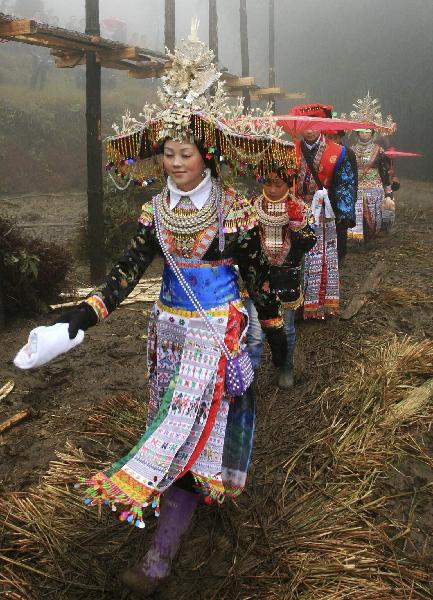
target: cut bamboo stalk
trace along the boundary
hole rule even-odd
[[[11,417],[0,423],[0,434],[2,434],[16,425],[22,422],[28,418],[30,414],[30,410],[24,410],[20,411]]]
[[[0,401],[7,397],[12,391],[14,387],[15,383],[13,380],[8,380],[5,385],[3,385],[0,389]]]

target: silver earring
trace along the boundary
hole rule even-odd
[[[201,176],[203,177],[201,178],[205,178],[207,174],[207,172],[205,168],[202,172]]]

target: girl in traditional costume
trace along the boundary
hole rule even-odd
[[[355,131],[357,139],[352,148],[356,156],[358,167],[358,194],[355,208],[356,216],[356,226],[348,230],[348,238],[360,241],[366,241],[375,237],[383,227],[383,214],[388,222],[391,218],[389,212],[395,209],[393,198],[392,182],[389,171],[389,162],[382,148],[375,140],[375,131],[368,129],[360,129]],[[353,105],[354,109],[350,114],[350,119],[361,122],[370,122],[374,124],[376,131],[389,134],[394,132],[396,128],[391,116],[383,119],[379,102],[368,94],[364,99],[360,99]]]
[[[143,123],[125,116],[122,130],[108,142],[109,169],[119,187],[146,183],[144,162],[160,150],[168,180],[165,189],[143,208],[136,235],[128,252],[111,270],[104,284],[94,290],[82,304],[59,319],[69,324],[70,337],[104,319],[129,295],[157,253],[163,253],[165,262],[160,296],[149,318],[147,354],[150,399],[146,432],[125,457],[84,483],[86,505],[108,504],[122,519],[142,529],[146,507],[151,505],[160,521],[145,558],[122,574],[122,581],[140,597],[147,597],[168,575],[182,537],[190,523],[200,496],[210,501],[238,495],[244,488],[252,449],[255,415],[254,397],[251,390],[252,366],[243,348],[248,319],[239,294],[237,264],[271,349],[275,366],[283,366],[287,349],[281,303],[269,284],[269,266],[260,248],[260,232],[251,203],[217,178],[219,163],[250,162],[265,176],[267,165],[283,161],[288,169],[294,157],[280,156],[278,133],[271,119],[256,126],[253,116],[242,116],[242,104],[230,110],[220,74],[212,63],[213,55],[198,38],[195,24],[188,39],[170,57],[172,67],[163,79],[162,108],[145,106]],[[231,117],[238,125],[237,131],[227,125]],[[208,92],[215,85],[214,97]]]
[[[270,264],[270,285],[277,293],[283,305],[284,313],[284,324],[288,345],[286,361],[279,371],[278,386],[282,389],[290,389],[293,385],[293,362],[296,337],[295,322],[295,310],[303,304],[303,296],[301,280],[301,274],[303,255],[314,246],[317,240],[311,222],[311,212],[303,201],[295,198],[290,192],[294,175],[276,167],[263,181],[263,193],[254,200],[254,206],[258,219],[262,248]],[[248,350],[254,370],[259,368],[265,338],[254,303],[249,298],[247,305],[250,321],[248,332]],[[294,148],[294,144],[288,144],[288,152],[290,147]]]

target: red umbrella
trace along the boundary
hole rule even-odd
[[[389,149],[385,151],[385,155],[389,157],[389,158],[404,157],[420,157],[424,156],[422,154],[409,152],[399,151],[392,147],[389,148]]]
[[[285,131],[291,135],[296,135],[301,132],[307,130],[334,132],[342,130],[369,129],[374,129],[378,128],[374,124],[366,122],[365,123],[343,119],[318,117],[312,117],[301,115],[275,115],[278,125],[282,127]]]

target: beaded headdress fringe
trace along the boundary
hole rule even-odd
[[[213,159],[218,171],[224,163],[239,174],[249,173],[259,177],[264,177],[277,166],[290,174],[296,170],[296,159],[294,145],[282,140],[283,130],[278,126],[268,105],[265,110],[253,109],[244,113],[243,98],[238,98],[236,105],[230,105],[224,82],[220,81],[221,73],[213,63],[214,53],[197,37],[198,21],[192,23],[191,33],[172,54],[168,52],[171,65],[162,81],[162,87],[159,91],[161,106],[146,104],[140,116],[142,120],[135,119],[127,112],[123,117],[121,126],[113,125],[117,135],[107,138],[107,170],[119,188],[125,189],[130,185],[147,185],[162,173],[160,162],[154,158],[161,152],[162,142],[168,138],[180,141],[201,142],[206,152],[206,158]]]

